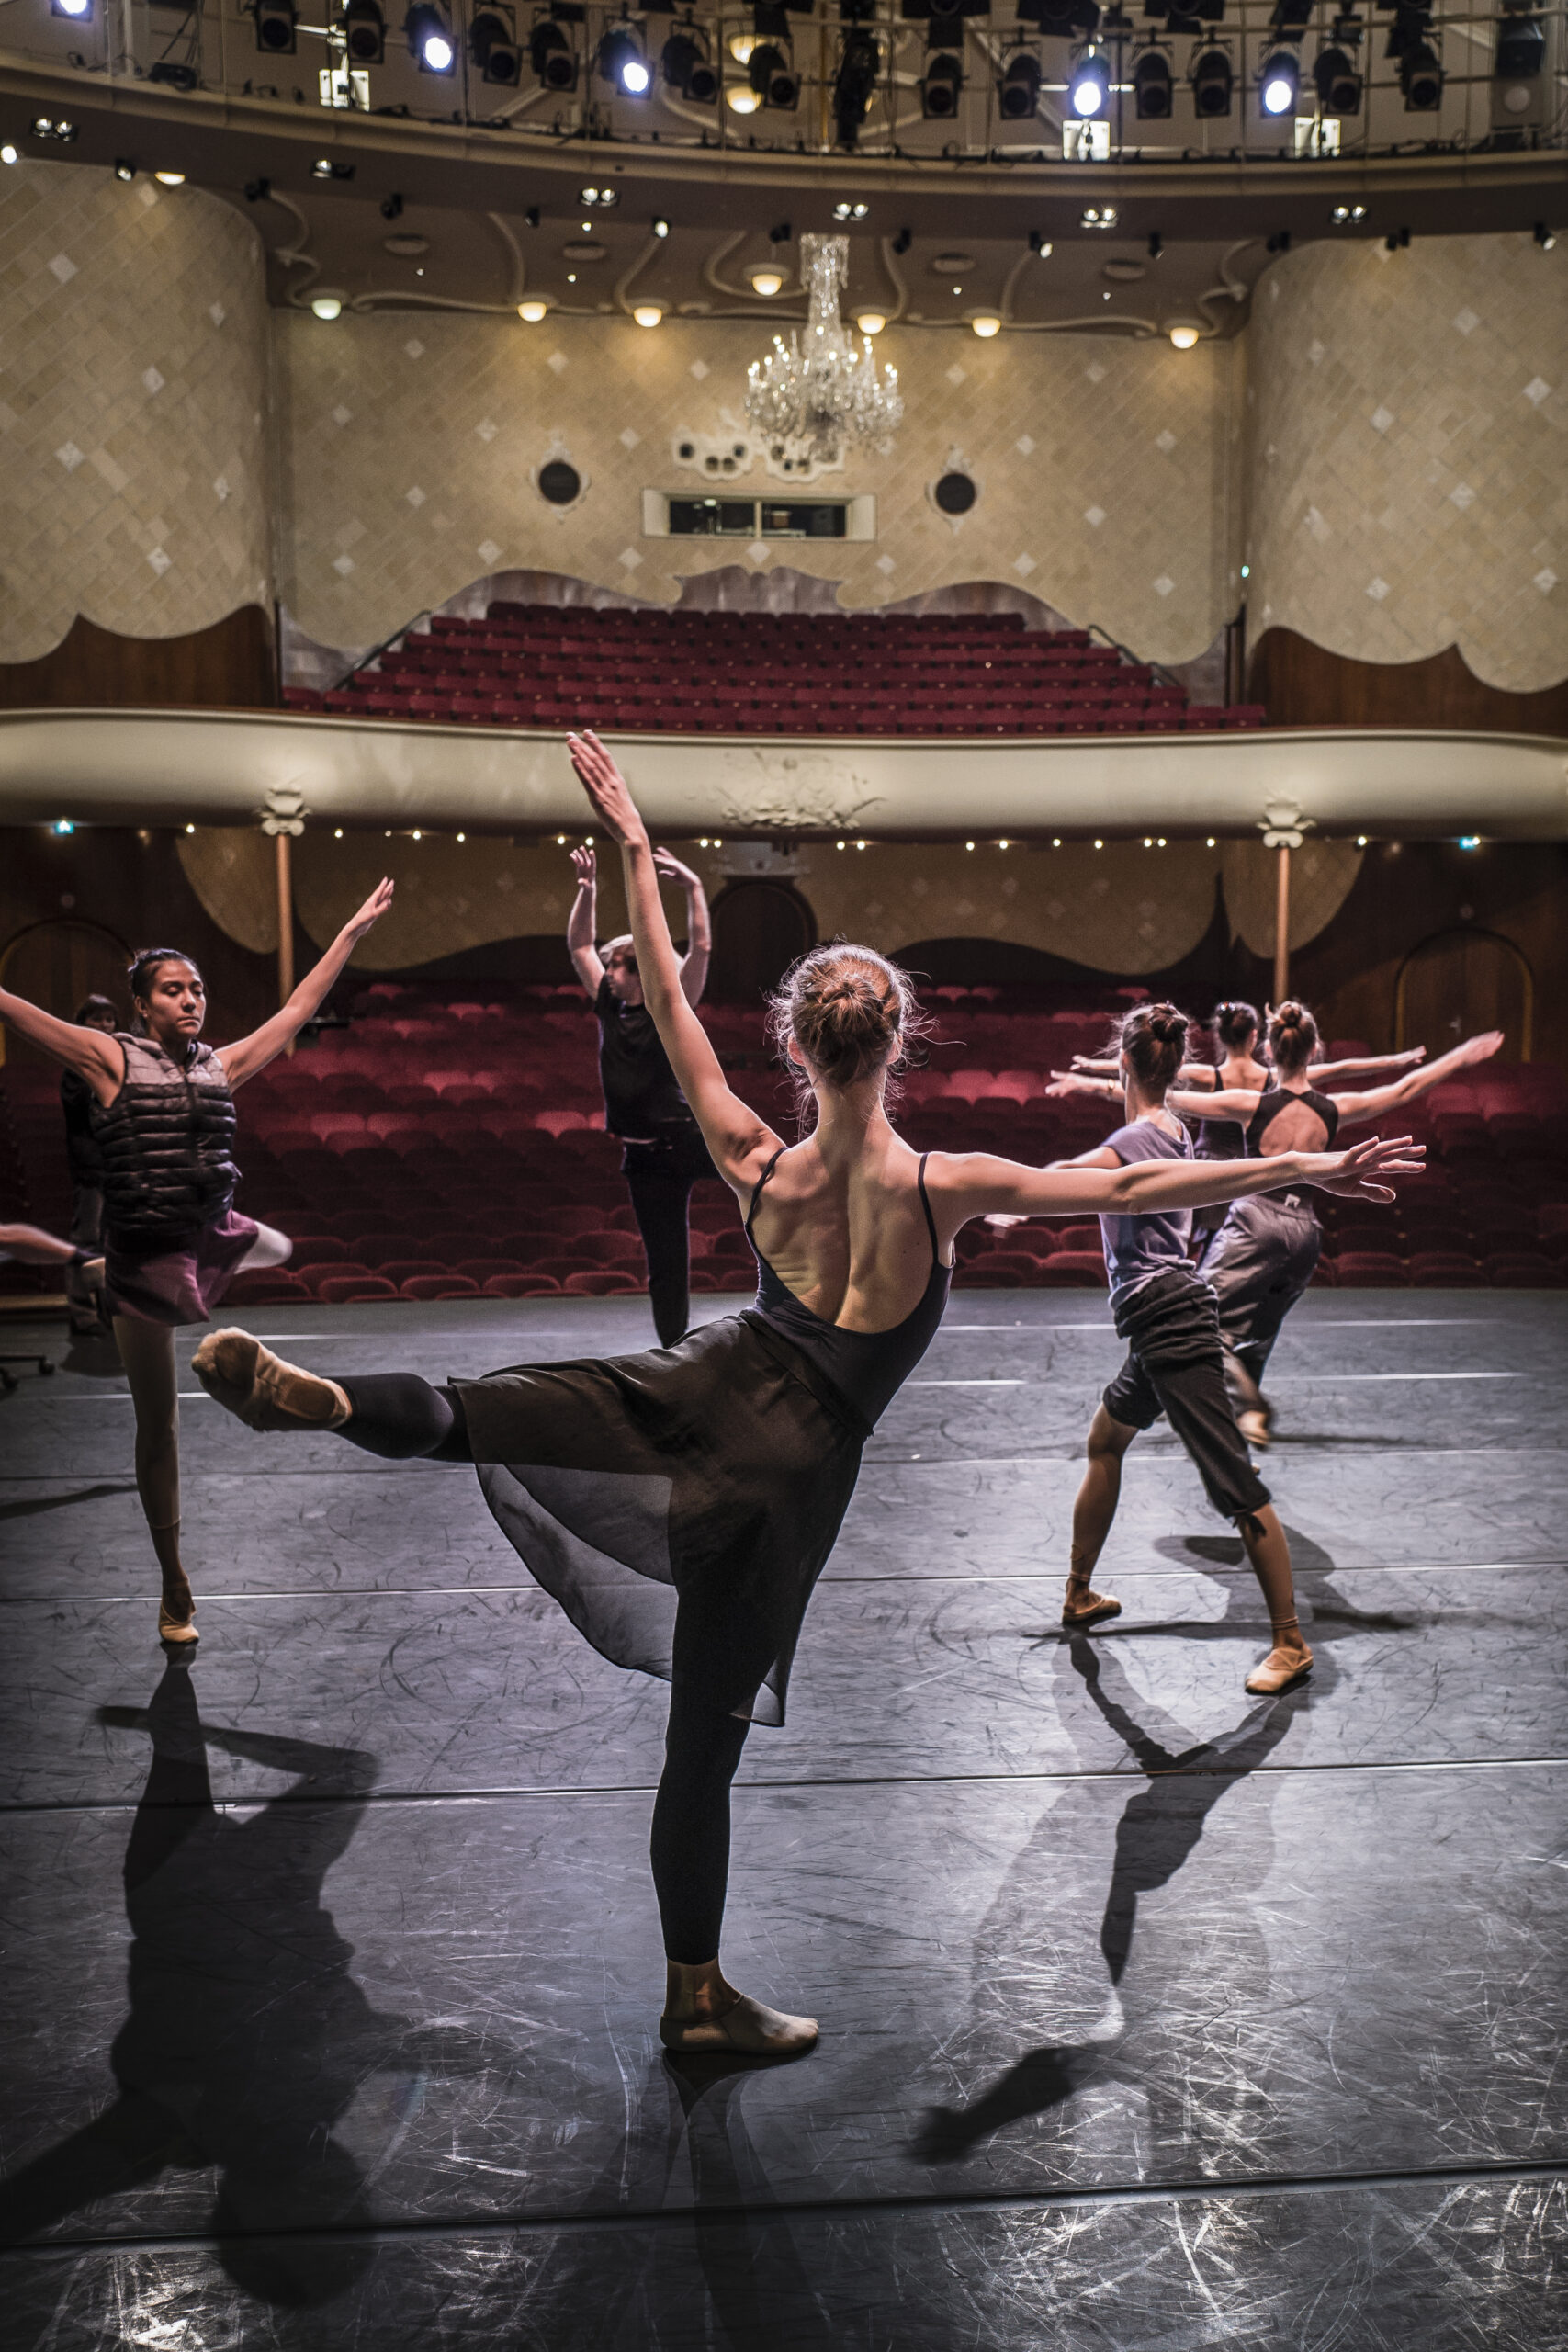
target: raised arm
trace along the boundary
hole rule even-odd
[[[1416,1046],[1398,1053],[1344,1058],[1337,1061],[1315,1062],[1310,1065],[1309,1074],[1314,1081],[1340,1080],[1382,1073],[1392,1070],[1407,1071],[1426,1059],[1426,1047]]]
[[[1115,1057],[1090,1057],[1076,1054],[1072,1057],[1071,1075],[1117,1079],[1121,1063]],[[1184,1062],[1177,1072],[1174,1084],[1213,1090],[1217,1084],[1217,1072],[1214,1064],[1204,1062]]]
[[[701,878],[665,849],[654,850],[654,863],[661,880],[680,883],[686,899],[688,952],[681,963],[681,986],[688,1003],[694,1007],[701,1000],[705,986],[711,952],[711,933],[708,906]]]
[[[385,877],[308,975],[301,980],[280,1011],[248,1035],[220,1050],[230,1088],[238,1087],[268,1065],[286,1047],[319,1009],[360,938],[364,937],[391,905],[394,885]]]
[[[671,940],[660,893],[660,879],[648,833],[623,776],[596,736],[587,731],[567,736],[569,754],[599,820],[621,849],[628,910],[644,998],[675,1075],[722,1176],[739,1191],[753,1180],[781,1139],[729,1089],[712,1045],[682,991],[680,963]]]
[[[1342,1094],[1335,1098],[1341,1124],[1361,1123],[1380,1117],[1420,1096],[1457,1071],[1496,1055],[1505,1039],[1501,1030],[1480,1034],[1392,1084],[1360,1092]]]
[[[578,978],[591,1000],[596,1001],[604,974],[604,965],[596,945],[596,854],[591,842],[571,851],[571,859],[578,883],[568,922],[566,944]]]
[[[113,1036],[87,1025],[62,1021],[11,992],[0,989],[0,1021],[88,1081],[103,1102],[107,1103],[124,1082],[124,1051]]]
[[[926,1181],[934,1204],[940,1197],[939,1235],[943,1242],[972,1218],[989,1215],[1058,1216],[1078,1212],[1132,1215],[1204,1206],[1298,1184],[1387,1202],[1395,1195],[1382,1178],[1420,1174],[1425,1150],[1404,1139],[1371,1138],[1341,1153],[1289,1153],[1266,1160],[1201,1161],[1152,1160],[1106,1167],[1102,1149],[1079,1161],[1038,1170],[987,1155],[932,1155]]]

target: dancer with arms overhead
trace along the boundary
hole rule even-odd
[[[599,1058],[607,1130],[623,1141],[622,1166],[646,1255],[650,1305],[660,1343],[672,1346],[688,1328],[690,1272],[689,1203],[694,1183],[717,1175],[645,1001],[635,941],[629,933],[595,944],[596,856],[590,842],[571,852],[578,885],[568,925],[567,943],[576,973],[593,1006],[600,1032]],[[700,877],[663,848],[652,853],[659,878],[681,885],[686,899],[688,950],[679,966],[681,989],[689,1006],[700,1002],[705,982],[711,944],[707,903]]]
[[[204,982],[194,961],[178,949],[154,948],[138,954],[129,975],[140,1031],[114,1033],[60,1020],[13,993],[0,989],[0,1018],[83,1079],[91,1093],[90,1118],[103,1192],[105,1298],[135,1409],[135,1479],[163,1578],[157,1631],[164,1644],[188,1647],[197,1641],[194,1600],[181,1555],[177,1394],[174,1335],[179,1326],[205,1322],[237,1272],[283,1263],[292,1247],[286,1237],[235,1212],[234,1091],[280,1054],[318,1010],[355,946],[390,904],[392,885],[383,881],[278,1012],[249,1035],[220,1049],[200,1041],[208,1008]]]
[[[778,2013],[728,1984],[718,1959],[729,1849],[729,1790],[751,1722],[783,1723],[788,1675],[805,1611],[852,1493],[863,1442],[931,1342],[948,1295],[953,1236],[967,1220],[988,1212],[1178,1206],[1250,1191],[1264,1176],[1253,1167],[1037,1170],[986,1155],[919,1155],[895,1133],[884,1106],[887,1078],[919,1021],[905,977],[872,950],[836,944],[797,963],[774,1001],[774,1029],[816,1125],[792,1147],[734,1094],[682,991],[646,827],[613,760],[592,735],[568,743],[599,821],[621,847],[642,987],[672,1068],[721,1174],[743,1205],[760,1274],[756,1306],[693,1332],[677,1348],[617,1358],[518,1366],[480,1379],[433,1386],[410,1373],[326,1379],[285,1363],[243,1331],[212,1334],[195,1364],[211,1395],[256,1429],[330,1429],[383,1458],[474,1461],[490,1509],[530,1570],[605,1657],[671,1682],[665,1764],[654,1809],[650,1854],[668,1962],[661,2035],[666,2046],[785,2056],[815,2042],[816,2021]],[[1297,1162],[1296,1179],[1356,1186],[1380,1170],[1410,1166],[1394,1144]]]

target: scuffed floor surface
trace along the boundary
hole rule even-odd
[[[1060,1581],[1083,1428],[1121,1352],[1091,1294],[960,1294],[925,1364],[883,1423],[806,1629],[784,1731],[752,1733],[739,1785],[728,1961],[739,1982],[824,2019],[819,2051],[784,2069],[664,2059],[655,2031],[662,1976],[645,1847],[664,1693],[591,1654],[502,1544],[467,1470],[384,1467],[331,1438],[257,1439],[218,1413],[183,1374],[186,1531],[204,1640],[191,1669],[164,1666],[118,1367],[80,1348],[0,1402],[6,2064],[0,2081],[0,2336],[9,2352],[468,2351],[1190,2352],[1557,2352],[1568,2346],[1562,2001],[1568,1923],[1564,1305],[1547,1294],[1311,1294],[1272,1367],[1281,1438],[1263,1465],[1293,1544],[1314,1679],[1273,1702],[1241,1689],[1268,1630],[1251,1573],[1163,1427],[1135,1447],[1102,1576],[1126,1611],[1093,1639],[1060,1634]],[[644,1344],[645,1301],[265,1310],[242,1319],[321,1370],[454,1373]]]

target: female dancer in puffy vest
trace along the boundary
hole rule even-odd
[[[1321,1250],[1322,1230],[1306,1194],[1281,1184],[1266,1193],[1236,1199],[1202,1256],[1202,1272],[1217,1296],[1227,1379],[1244,1438],[1260,1447],[1269,1443],[1274,1410],[1260,1390],[1262,1375],[1286,1316],[1310,1284]],[[1269,1042],[1272,1073],[1264,1088],[1243,1087],[1200,1094],[1173,1086],[1165,1097],[1168,1108],[1182,1118],[1213,1116],[1238,1122],[1249,1158],[1273,1158],[1300,1149],[1330,1149],[1341,1125],[1394,1116],[1403,1106],[1461,1069],[1495,1054],[1503,1041],[1502,1032],[1483,1033],[1383,1087],[1330,1096],[1314,1084],[1326,1067],[1313,1061],[1319,1041],[1316,1021],[1304,1004],[1292,999],[1269,1014]],[[1083,1081],[1063,1074],[1052,1091],[1082,1091]],[[1355,1066],[1330,1065],[1334,1072]]]
[[[134,1402],[136,1482],[162,1574],[158,1633],[166,1645],[188,1647],[197,1641],[193,1594],[181,1559],[177,1398],[174,1333],[181,1326],[205,1321],[237,1271],[282,1263],[290,1251],[288,1238],[234,1212],[234,1090],[273,1060],[316,1012],[355,945],[390,904],[393,885],[384,880],[280,1011],[248,1036],[220,1049],[200,1042],[208,1003],[199,970],[185,954],[166,947],[141,952],[130,971],[131,992],[143,1034],[110,1033],[59,1020],[22,999],[0,989],[0,1018],[83,1078],[91,1091],[93,1136],[102,1170],[106,1304]]]
[[[258,1430],[330,1429],[383,1458],[473,1461],[491,1510],[530,1571],[604,1657],[671,1682],[666,1761],[653,1814],[651,1858],[668,1963],[661,2035],[668,2047],[782,2055],[811,2046],[816,2023],[773,2011],[728,1985],[718,1958],[729,1849],[729,1790],[750,1722],[783,1722],[788,1675],[804,1613],[853,1491],[863,1443],[931,1340],[948,1295],[953,1235],[987,1211],[1182,1206],[1254,1190],[1265,1172],[1247,1165],[1037,1170],[987,1155],[919,1155],[894,1133],[884,1105],[886,1080],[918,1019],[904,976],[871,950],[840,944],[816,950],[787,977],[775,1005],[775,1032],[817,1116],[806,1139],[789,1148],[728,1087],[706,1035],[682,993],[648,832],[605,750],[589,735],[568,741],[599,821],[621,846],[640,978],[649,1012],[716,1165],[744,1207],[760,1272],[756,1306],[691,1333],[675,1347],[607,1360],[521,1365],[480,1379],[434,1386],[407,1372],[328,1380],[284,1363],[245,1332],[215,1332],[201,1343],[194,1368],[215,1398]],[[1397,1148],[1375,1145],[1356,1155],[1296,1162],[1295,1179],[1358,1185],[1359,1172],[1399,1162]]]

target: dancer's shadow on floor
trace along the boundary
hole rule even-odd
[[[406,2019],[375,2011],[349,1971],[354,1953],[322,1903],[322,1880],[354,1838],[378,1765],[370,1754],[293,1738],[202,1727],[188,1667],[168,1666],[147,1709],[102,1708],[99,1720],[151,1734],[153,1758],[124,1859],[125,1900],[133,1939],[129,1962],[130,2012],[109,2052],[118,2095],[97,2117],[0,2183],[0,2243],[31,2238],[95,2201],[146,2185],[169,2169],[219,2174],[212,2228],[225,2269],[250,2295],[282,2307],[317,2305],[351,2287],[371,2259],[370,2244],[328,2233],[362,2231],[369,2221],[360,2165],[333,2134],[368,2073],[436,2071],[464,2066],[467,2037],[440,2030],[422,2034]],[[243,1822],[213,1805],[207,1744],[296,1776],[292,1787]]]
[[[1148,1779],[1125,1804],[1117,1826],[1111,1878],[1101,1917],[1099,1940],[1109,1984],[1106,2012],[1091,2035],[1077,2042],[1048,2045],[1031,2051],[981,2096],[964,2106],[931,2109],[910,2152],[928,2165],[959,2162],[993,2133],[1024,2119],[1043,2115],[1090,2086],[1142,2079],[1123,2071],[1117,2054],[1127,2031],[1120,1991],[1133,1946],[1139,1898],[1168,1884],[1184,1868],[1203,1838],[1210,1814],[1222,1798],[1266,1761],[1292,1728],[1303,1692],[1256,1702],[1229,1732],[1179,1750],[1145,1729],[1132,1711],[1134,1697],[1118,1662],[1081,1633],[1066,1644],[1067,1655],[1093,1705]]]

